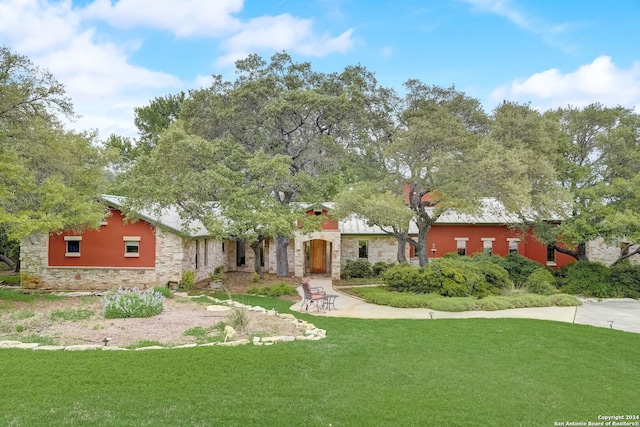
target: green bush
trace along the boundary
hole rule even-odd
[[[474,298],[437,298],[433,299],[429,305],[430,308],[437,311],[459,312],[466,311],[470,311],[475,309],[477,300]]]
[[[425,286],[430,292],[433,291],[445,296],[454,297],[485,296],[491,294],[490,290],[491,286],[482,274],[480,269],[473,263],[461,257],[451,257],[435,260],[430,263],[425,275]]]
[[[480,299],[476,302],[476,308],[483,311],[494,311],[515,308],[514,304],[513,304],[509,298],[496,296],[492,296]]]
[[[151,317],[162,312],[164,297],[160,294],[152,290],[148,291],[141,291],[135,288],[120,288],[116,291],[109,292],[103,298],[105,318],[109,319],[114,318],[140,318]]]
[[[375,263],[372,267],[372,271],[373,275],[377,277],[382,275],[386,270],[394,266],[396,264],[392,262],[386,262],[380,261]]]
[[[408,264],[401,264],[388,268],[383,274],[383,280],[386,286],[389,291],[423,293],[429,293],[432,289],[430,290],[425,287],[425,279],[423,269],[411,266]]]
[[[586,261],[579,261],[568,264],[557,272],[556,278],[562,292],[572,294],[578,294],[590,297],[605,298],[614,296],[614,289],[611,285],[610,281],[610,271],[608,267],[598,263]]]
[[[363,259],[359,259],[355,261],[351,260],[347,260],[345,265],[342,270],[342,277],[346,279],[353,278],[365,278],[373,276],[373,271],[371,265],[367,260]]]
[[[210,274],[210,280],[213,281],[222,281],[226,276],[225,269],[224,265],[220,265],[216,267],[215,267],[214,271]]]
[[[284,282],[280,282],[272,285],[262,286],[253,285],[247,289],[246,294],[259,295],[276,298],[284,295],[293,296],[299,295],[294,287],[288,283]]]
[[[183,271],[180,284],[180,288],[184,290],[192,290],[195,286],[195,272],[193,271]]]
[[[531,294],[524,294],[512,297],[511,296],[514,308],[519,308],[542,307],[547,307],[552,305],[550,297],[545,295]]]
[[[582,302],[572,295],[564,294],[555,294],[550,296],[551,304],[555,306],[577,306],[582,305]]]
[[[622,296],[636,299],[640,298],[640,265],[632,264],[627,260],[614,264],[610,269],[610,275],[609,280],[612,287]]]
[[[171,290],[166,286],[157,286],[153,288],[153,291],[158,293],[162,295],[162,296],[166,298],[170,298],[171,296]]]
[[[483,255],[474,257],[472,259],[480,271],[479,272],[484,276],[490,287],[487,291],[491,294],[495,294],[497,290],[513,288],[514,284],[507,271],[500,265],[492,261],[492,259],[497,257]]]
[[[524,285],[531,274],[535,271],[541,269],[545,269],[542,265],[528,258],[518,254],[511,253],[503,257],[495,256],[492,257],[493,262],[505,269],[516,287]]]
[[[540,269],[534,271],[529,277],[525,284],[528,292],[541,295],[551,295],[555,293],[556,289],[554,285],[553,286],[554,280],[553,274],[549,271],[545,269]]]

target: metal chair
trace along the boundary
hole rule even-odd
[[[301,303],[301,307],[303,307],[308,312],[310,307],[316,306],[314,307],[319,311],[323,311],[324,313],[325,297],[326,293],[322,287],[310,287],[309,280],[307,279],[303,279],[301,285],[303,290],[304,298]]]

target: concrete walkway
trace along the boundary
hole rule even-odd
[[[359,299],[341,293],[333,289],[331,279],[327,278],[311,277],[311,287],[323,287],[326,293],[339,295],[335,301],[336,310],[332,310],[324,312],[311,309],[309,313],[313,315],[328,317],[339,317],[373,319],[432,319],[479,318],[525,318],[556,321],[582,324],[640,333],[640,302],[632,299],[611,299],[598,302],[592,299],[583,299],[583,305],[578,307],[545,307],[514,309],[490,311],[444,312],[429,309],[413,308],[397,308],[366,303]],[[304,312],[299,301],[290,308],[295,311]],[[298,291],[302,296],[302,288],[298,286]]]

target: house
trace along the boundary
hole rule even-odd
[[[68,231],[24,239],[21,243],[21,264],[24,285],[50,289],[110,289],[116,286],[133,286],[148,287],[180,281],[183,271],[194,271],[196,281],[206,280],[217,266],[223,265],[227,271],[253,271],[254,253],[244,241],[229,239],[222,241],[212,239],[202,224],[195,222],[184,224],[176,210],[168,209],[157,215],[147,212],[139,213],[140,220],[132,222],[126,220],[121,210],[123,199],[115,196],[103,196],[111,211],[97,230],[91,229],[78,233]],[[331,203],[305,206],[307,215],[316,215],[325,217],[320,230],[309,233],[297,232],[290,241],[288,251],[290,274],[300,277],[309,274],[320,274],[338,278],[347,260],[365,259],[373,264],[378,261],[395,262],[397,255],[397,240],[376,226],[367,225],[366,221],[353,217],[343,221],[330,219]],[[487,208],[479,215],[460,214],[450,211],[441,216],[431,230],[428,237],[429,258],[437,258],[449,252],[457,252],[464,256],[483,251],[497,255],[505,255],[511,252],[519,253],[544,265],[560,268],[574,259],[550,249],[536,240],[531,233],[508,228],[507,224],[515,222],[515,218]],[[262,248],[263,271],[276,273],[275,246],[271,240],[264,240]],[[407,245],[406,256],[410,263],[418,264],[412,245]],[[418,230],[413,227],[409,232],[415,236]]]

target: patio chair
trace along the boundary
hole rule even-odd
[[[324,307],[325,297],[326,293],[322,287],[310,287],[309,278],[302,279],[301,285],[303,290],[304,298],[301,303],[301,307],[308,311],[310,306],[311,307],[315,306],[318,311],[324,311]]]

